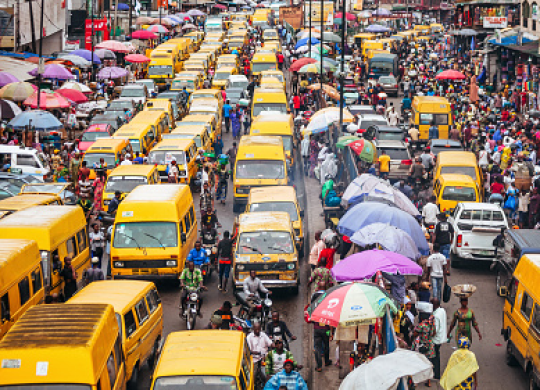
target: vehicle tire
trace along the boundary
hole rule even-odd
[[[461,262],[460,258],[456,255],[454,253],[450,252],[451,268],[460,268],[461,264]]]
[[[539,390],[540,388],[536,383],[534,379],[534,369],[531,369],[529,375],[529,390]]]
[[[241,205],[238,203],[233,201],[233,212],[236,213],[240,213],[241,209]]]
[[[516,366],[519,364],[512,351],[512,348],[510,342],[507,343],[505,359],[506,360],[506,364],[511,367]]]
[[[155,341],[151,355],[148,359],[148,366],[153,370],[157,361],[158,356],[158,352],[160,343],[160,338],[158,337]]]
[[[502,285],[502,277],[500,269],[497,269],[496,274],[496,292],[498,296],[500,296],[499,292]]]
[[[136,390],[137,388],[138,383],[139,371],[138,362],[137,362],[133,369],[133,371],[131,377],[127,383],[127,389],[130,390]]]
[[[291,288],[291,292],[294,296],[298,295],[299,291],[299,282],[297,285]]]
[[[191,317],[191,325],[190,329],[193,330],[195,329],[196,322],[197,316],[197,314],[196,314]]]

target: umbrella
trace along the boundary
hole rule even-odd
[[[346,146],[352,142],[357,141],[359,138],[356,136],[352,136],[346,135],[348,136],[342,136],[338,138],[336,145],[337,148],[342,149]]]
[[[99,49],[94,52],[97,57],[103,60],[104,59],[116,59],[116,56],[114,52],[108,49]]]
[[[466,79],[466,76],[462,73],[458,71],[450,69],[444,71],[440,73],[436,76],[436,79],[441,80],[449,79],[450,80],[461,80]]]
[[[147,28],[147,30],[156,33],[168,33],[169,31],[167,28],[161,25],[152,25]]]
[[[44,73],[42,74],[42,78],[47,79],[56,79],[63,80],[68,79],[72,79],[76,78],[64,66],[57,64],[51,64],[45,66]],[[38,67],[27,73],[33,76],[37,76]]]
[[[5,86],[0,89],[0,98],[6,99],[14,101],[22,101],[30,96],[37,90],[36,86],[27,82],[14,82],[16,83],[11,83]]]
[[[171,27],[175,26],[179,24],[176,20],[171,19],[167,17],[168,18],[162,18],[160,22],[158,18],[158,22],[155,24],[160,24],[164,26]]]
[[[203,12],[197,9],[192,9],[188,11],[187,14],[191,16],[203,16],[207,15]]]
[[[397,389],[401,378],[410,377],[415,384],[421,383],[433,378],[433,367],[431,362],[422,354],[418,352],[404,349],[396,349],[395,351],[375,357],[372,361],[362,364],[348,374],[340,385],[339,390],[393,390]]]
[[[346,15],[346,20],[349,21],[355,21],[357,16],[351,13],[347,12]],[[333,16],[336,18],[342,18],[342,12],[338,12]]]
[[[304,31],[298,34],[297,39],[300,39],[309,38],[310,32],[309,34],[309,29],[308,31]],[[320,38],[321,34],[317,32],[313,31],[311,32],[311,36],[316,38]]]
[[[128,11],[130,8],[128,4],[123,3],[119,3],[117,6],[117,9],[120,11]]]
[[[304,65],[316,63],[318,61],[315,59],[307,57],[304,57],[296,61],[289,67],[289,71],[297,71],[301,69]]]
[[[19,79],[10,73],[6,71],[1,71],[0,74],[0,87],[2,87],[7,85],[11,83],[15,83],[20,81]]]
[[[186,13],[178,13],[180,14],[175,15],[183,20],[181,21],[193,21],[193,18],[189,15]]]
[[[370,18],[372,16],[372,12],[368,10],[365,10],[358,13],[358,17],[363,19]]]
[[[377,33],[387,32],[391,30],[387,27],[381,25],[375,24],[373,25],[369,25],[365,30],[366,32]]]
[[[212,6],[212,7],[217,8],[221,10],[226,10],[227,8],[226,6],[219,4],[215,4],[213,5]]]
[[[66,89],[61,89],[57,90],[57,93],[61,95],[65,98],[78,104],[83,103],[88,101],[88,98],[80,91],[74,89],[70,89],[64,88]]]
[[[79,49],[73,51],[69,53],[70,57],[72,55],[78,56],[86,60],[87,61],[92,61],[92,52],[89,50],[83,49]],[[94,51],[93,62],[96,64],[101,64],[101,62],[99,56]],[[60,56],[59,58],[65,58],[65,54],[64,56]]]
[[[296,35],[297,35],[297,37],[302,34],[307,33],[309,33],[309,28],[305,28],[307,29],[303,29],[299,31]],[[315,33],[320,33],[320,30],[319,30],[315,28],[311,28],[312,34]]]
[[[138,25],[143,25],[150,24],[152,23],[154,19],[150,17],[138,17],[136,20],[135,24]]]
[[[333,277],[337,282],[352,281],[361,281],[372,277],[379,271],[395,275],[412,275],[421,276],[423,271],[421,266],[412,261],[408,258],[400,254],[389,251],[375,249],[356,253],[342,260],[332,268],[331,272]]]
[[[16,130],[24,130],[27,126],[31,125],[38,131],[49,131],[62,129],[64,127],[62,123],[53,115],[49,112],[40,110],[35,110],[31,111],[24,111],[11,120],[8,125]]]
[[[328,126],[332,123],[339,121],[339,107],[329,107],[318,111],[312,116],[308,125],[304,131],[306,133],[318,133],[323,132],[328,130]],[[352,122],[354,118],[346,107],[343,111],[343,118],[344,122]]]
[[[333,33],[329,32],[323,32],[322,39],[323,41],[328,42],[340,43],[341,41],[341,37]]]
[[[113,40],[107,40],[102,42],[95,46],[98,49],[105,49],[110,50],[114,52],[124,53],[128,53],[129,49],[124,45],[121,42]]]
[[[422,229],[416,219],[409,214],[397,208],[383,203],[368,201],[359,204],[348,210],[340,220],[338,226],[338,231],[344,235],[351,236],[356,232],[366,226],[377,222],[388,223],[401,229],[411,236],[419,250],[421,254],[425,255],[429,254],[429,247]]]
[[[106,67],[102,69],[101,69],[97,76],[99,80],[100,79],[115,79],[127,76],[128,72],[126,69],[118,67]]]
[[[22,111],[14,102],[8,100],[0,99],[0,118],[4,120],[8,119],[12,119],[19,114],[23,112]]]
[[[345,283],[333,287],[327,290],[310,305],[307,310],[310,321],[323,323],[334,327],[341,326],[354,326],[374,323],[377,319],[383,317],[386,313],[387,306],[395,313],[397,313],[397,309],[392,299],[387,292],[377,285],[369,283]]]
[[[151,39],[157,39],[158,37],[157,35],[150,31],[146,30],[139,30],[132,33],[131,36],[134,39],[146,40]]]
[[[67,89],[74,90],[84,93],[91,93],[92,91],[90,88],[85,85],[81,83],[75,82],[69,81],[71,82],[65,82],[59,89],[59,91],[63,89]]]
[[[364,139],[360,139],[350,143],[348,145],[351,149],[357,155],[359,159],[368,163],[372,163],[374,161],[376,150],[372,143],[369,141]]]
[[[194,29],[198,29],[196,28],[198,27],[190,23],[187,24],[183,26],[182,25],[182,30]]]
[[[147,57],[141,54],[130,54],[125,57],[126,62],[127,61],[133,63],[144,63],[152,61]]]
[[[59,58],[63,60],[71,62],[74,66],[86,68],[87,67],[91,67],[92,63],[79,56],[75,55],[64,54],[66,55],[61,55]],[[95,61],[99,61],[100,64],[100,59],[96,56],[94,57]]]
[[[452,32],[454,35],[467,36],[476,36],[477,34],[478,33],[474,30],[472,29],[464,29],[460,30],[454,31]]]
[[[373,223],[365,227],[354,233],[350,240],[354,243],[362,247],[377,244],[387,251],[398,253],[408,258],[416,260],[421,256],[414,241],[408,233],[392,225],[384,223]]]
[[[170,15],[169,14],[168,19],[175,21],[179,24],[180,24],[184,21],[182,19],[174,15]]]
[[[127,49],[129,53],[135,53],[137,49],[135,48],[131,42],[125,41],[124,40],[123,44]]]
[[[377,10],[372,13],[372,16],[388,16],[392,15],[392,12],[384,8],[378,8]]]
[[[315,63],[310,63],[306,65],[305,65],[297,72],[302,73],[321,73],[321,65],[320,61]],[[334,71],[336,67],[329,63],[323,63],[322,67],[324,72],[329,71]]]
[[[70,102],[60,94],[55,92],[50,92],[42,90],[40,93],[40,108],[45,110],[49,109],[66,108],[71,106]],[[38,92],[35,92],[23,102],[23,104],[32,108],[38,108],[37,104],[38,96]]]
[[[302,46],[304,46],[308,44],[309,38],[305,38],[298,40],[297,45],[296,43],[295,49],[297,49]],[[312,45],[315,44],[319,43],[320,41],[314,37],[312,37],[310,42],[311,42]]]

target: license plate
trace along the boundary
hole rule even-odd
[[[490,255],[493,253],[490,251],[480,251],[478,252],[482,255]]]

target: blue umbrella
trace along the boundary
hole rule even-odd
[[[128,11],[130,7],[129,6],[128,4],[123,3],[119,3],[118,6],[117,5],[119,11]]]
[[[72,55],[76,55],[83,58],[88,61],[92,61],[92,53],[90,50],[82,49],[78,49],[73,51],[72,51],[68,54]],[[101,61],[95,52],[94,51],[93,62],[96,64],[101,64]]]
[[[309,38],[304,38],[300,40],[299,40],[296,45],[295,48],[296,49],[300,48],[299,47],[307,45],[309,41]],[[316,44],[320,42],[319,40],[313,37],[311,39],[311,44]]]
[[[16,116],[10,121],[8,125],[14,129],[19,130],[23,130],[29,125],[33,126],[38,131],[49,131],[62,129],[63,127],[62,123],[53,115],[49,112],[40,110],[34,110],[32,111],[25,111],[21,113]]]
[[[368,26],[365,30],[366,32],[375,33],[381,33],[390,31],[391,30],[387,27],[380,25],[376,24]]]
[[[183,20],[177,16],[173,15],[169,15],[166,17],[180,24],[184,21]]]
[[[429,247],[424,234],[417,220],[409,214],[397,208],[383,203],[367,201],[359,204],[348,210],[346,214],[340,219],[338,226],[338,231],[342,234],[350,237],[356,232],[368,225],[375,223],[387,223],[400,229],[409,234],[417,246],[421,254],[425,255],[429,255]]]

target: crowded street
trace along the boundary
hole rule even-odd
[[[42,6],[38,46],[31,9],[32,40],[17,50],[0,50],[0,390],[102,389],[175,390],[390,390],[428,387],[447,390],[540,388],[540,202],[540,112],[537,55],[514,46],[537,44],[533,35],[499,25],[516,11],[510,7],[476,11],[474,18],[455,6],[434,12],[420,7],[397,9],[388,4],[304,3],[298,5],[242,0],[231,3],[194,4],[181,2],[94,4],[86,7],[83,40],[67,40],[58,51],[46,39]],[[492,31],[465,28],[482,22]]]

